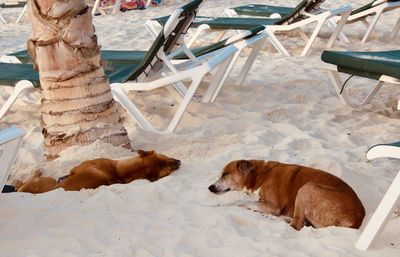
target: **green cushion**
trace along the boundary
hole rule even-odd
[[[227,29],[244,30],[248,30],[255,27],[265,25],[273,25],[278,23],[281,19],[258,18],[233,17],[212,17],[198,16],[193,24],[193,27],[197,27],[203,24],[207,24],[213,29]]]
[[[275,24],[282,19],[257,18],[237,17],[215,17],[197,16],[195,21],[193,22],[191,27],[195,27],[196,28],[203,24],[207,24],[213,29],[226,29],[243,30],[247,30],[251,29],[255,27],[266,25],[271,25]],[[165,17],[160,17],[153,19],[157,21],[162,25],[165,24],[169,16],[163,16]]]
[[[306,9],[310,5],[309,1],[312,2],[311,0],[304,0],[295,7],[291,9],[287,16],[285,16],[279,19],[261,18],[237,17],[215,17],[197,16],[195,21],[193,22],[192,27],[198,27],[203,24],[209,25],[213,29],[225,29],[244,30],[248,30],[257,26],[266,25],[275,25],[280,24],[289,23],[299,17],[301,11]],[[168,18],[167,16],[155,18],[154,20],[158,21],[161,25],[165,25]]]
[[[121,64],[140,63],[143,59],[146,53],[146,51],[139,51],[117,50],[102,50],[101,53],[101,59],[107,61],[108,64]],[[22,63],[31,63],[31,59],[26,49],[21,51],[9,54],[10,56],[14,56],[18,58]]]
[[[389,146],[400,147],[400,141],[392,143],[380,144],[375,145],[373,146],[384,145]]]
[[[255,27],[249,30],[250,33],[245,37],[241,38],[239,38],[235,41],[231,40],[230,39],[232,38],[228,38],[216,43],[209,45],[201,47],[193,48],[190,49],[195,56],[198,57],[218,50],[228,45],[231,44],[235,43],[239,40],[241,40],[252,36],[256,34],[265,29],[263,26],[258,26],[260,27]],[[185,53],[180,53],[179,55],[175,56],[174,60],[175,59],[187,59],[187,57]],[[230,43],[227,42],[230,40],[230,42]]]
[[[324,62],[336,65],[338,66],[338,71],[359,76],[364,77],[375,79],[379,79],[380,75],[385,75],[399,79],[400,79],[400,50],[395,50],[391,51],[371,52],[354,52],[332,51],[323,51],[321,58]]]
[[[271,14],[276,13],[280,14],[282,18],[278,24],[290,23],[301,15],[302,10],[310,11],[321,4],[325,0],[302,0],[297,6],[293,7],[272,6],[268,5],[255,4],[245,5],[233,8],[238,14],[243,15],[258,16],[262,16],[269,17]]]
[[[32,82],[36,88],[40,86],[39,79],[39,75],[37,71],[33,70],[33,66],[29,64],[18,64],[0,63],[0,85],[15,85],[18,81],[23,80],[28,80]]]
[[[281,17],[284,17],[290,14],[294,9],[293,7],[288,7],[274,6],[258,4],[247,4],[249,5],[245,5],[232,8],[236,13],[240,15],[259,16],[264,17],[268,17],[271,15],[276,13],[281,15]]]
[[[0,85],[5,85],[14,86],[18,81],[23,80],[28,80],[32,82],[35,87],[40,87],[39,75],[37,71],[33,69],[33,65],[29,64],[20,64],[0,63]],[[138,68],[138,64],[133,64],[125,65],[119,64],[121,65],[108,65],[105,71],[106,75],[109,79],[110,83],[121,83],[127,81],[132,74]]]

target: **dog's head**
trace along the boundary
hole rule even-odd
[[[155,181],[159,179],[169,175],[180,167],[181,161],[156,152],[154,151],[150,151],[138,150],[136,151],[139,155],[139,157],[143,166],[146,171],[146,179],[151,181]]]
[[[214,184],[210,185],[208,189],[213,193],[219,194],[230,191],[235,191],[242,190],[245,186],[246,182],[254,167],[253,162],[246,160],[236,160],[238,161],[233,161],[227,164],[224,168],[222,173],[220,177]]]

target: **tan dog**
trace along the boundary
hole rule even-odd
[[[119,183],[129,183],[137,179],[146,179],[150,181],[155,181],[170,174],[179,168],[181,163],[180,161],[152,151],[137,150],[139,156],[120,160],[114,160],[102,158],[86,161],[73,168],[68,175],[59,179],[58,184],[54,178],[46,177],[41,177],[41,172],[37,174],[23,183],[19,182],[15,183],[16,190],[19,192],[42,193],[58,188],[62,188],[68,191],[78,191],[82,189],[94,189],[103,185],[109,185]]]
[[[291,218],[291,226],[297,230],[301,229],[306,222],[317,228],[332,226],[337,226],[353,228],[359,228],[365,215],[365,210],[360,200],[351,187],[339,178],[333,175],[323,171],[298,165],[286,164],[275,162],[266,162],[262,160],[240,160],[228,163],[224,168],[221,177],[214,184],[209,187],[210,191],[217,194],[226,192],[232,190],[248,190],[259,194],[259,206],[261,211],[277,216],[283,215]]]
[[[36,194],[49,191],[55,189],[57,182],[54,178],[48,177],[42,177],[42,172],[38,170],[37,169],[32,177],[27,180],[23,182],[19,180],[15,180],[13,183],[15,187],[18,192],[29,192],[35,194]]]

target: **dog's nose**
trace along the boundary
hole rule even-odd
[[[208,188],[210,192],[215,193],[217,192],[217,187],[214,185],[210,185]]]

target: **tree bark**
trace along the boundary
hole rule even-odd
[[[28,11],[32,24],[32,33],[31,38],[28,42],[28,51],[34,61],[35,68],[39,70],[42,97],[41,118],[46,154],[49,158],[57,157],[62,150],[68,147],[76,145],[87,145],[99,139],[105,142],[126,147],[131,147],[126,131],[122,125],[118,106],[113,99],[109,84],[104,72],[100,58],[100,52],[90,10],[83,0],[28,0]]]

